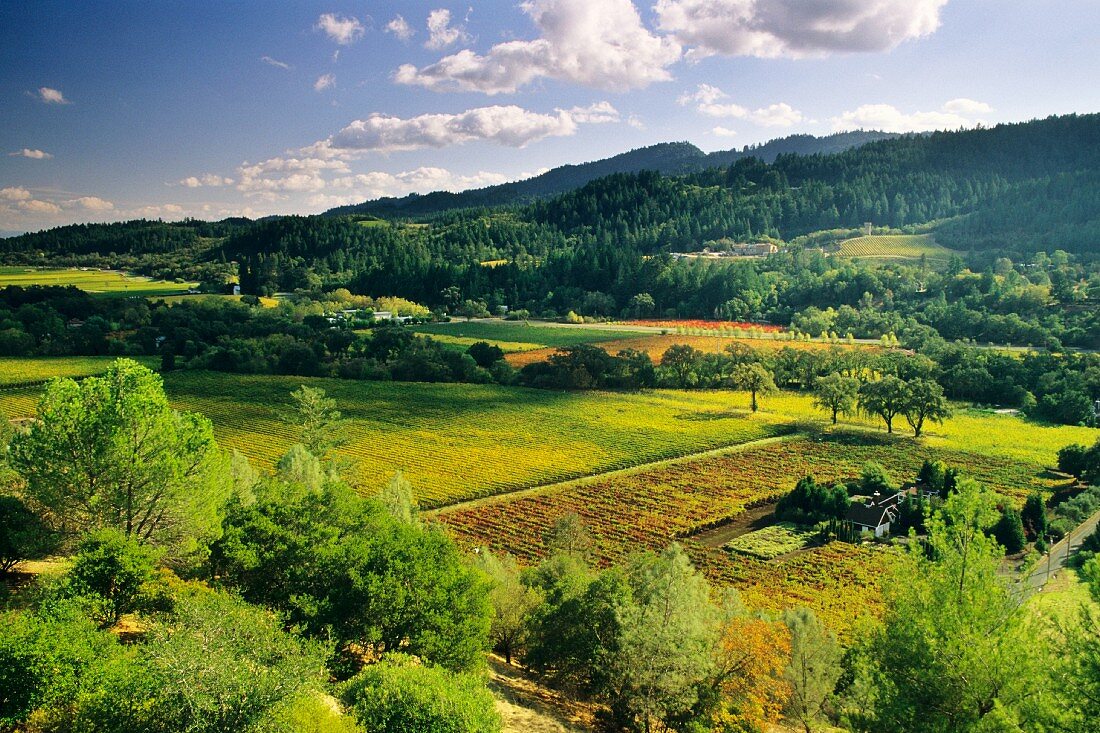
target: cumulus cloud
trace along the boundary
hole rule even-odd
[[[288,70],[292,67],[287,63],[278,60],[270,56],[264,55],[259,59],[264,63],[274,67],[280,68],[286,70]]]
[[[451,26],[451,12],[446,9],[437,9],[430,12],[427,19],[427,27],[429,34],[429,38],[424,47],[434,50],[441,50],[460,41],[465,42],[469,41],[469,37],[461,26]]]
[[[737,135],[736,131],[732,129],[721,126],[717,126],[711,129],[712,134],[722,137],[733,137]]]
[[[806,57],[848,52],[868,52],[889,50],[906,41],[932,34],[940,26],[940,12],[947,0],[762,0],[658,0],[654,6],[660,29],[691,49],[689,55],[696,58],[715,54],[763,57]]]
[[[603,101],[584,107],[573,107],[567,111],[571,118],[578,123],[594,124],[611,123],[620,121],[620,113],[607,101]]]
[[[339,150],[386,152],[427,148],[438,148],[474,141],[489,141],[512,147],[522,147],[532,142],[551,136],[567,136],[575,133],[578,121],[569,110],[557,110],[551,114],[537,113],[514,105],[477,108],[454,114],[427,114],[409,118],[402,118],[376,113],[365,119],[355,120],[328,140],[329,147]],[[587,107],[580,116],[607,115],[607,109],[593,110]]]
[[[321,92],[335,85],[335,76],[331,73],[326,73],[318,78],[314,83],[313,87],[316,92]]]
[[[694,93],[685,93],[678,98],[678,104],[685,106],[694,104],[697,111],[705,115],[718,118],[725,117],[742,119],[764,127],[790,127],[805,120],[803,114],[786,103],[781,102],[753,110],[734,103],[724,101],[730,96],[714,85],[700,84]]]
[[[948,101],[938,110],[906,113],[889,104],[870,104],[861,106],[831,119],[834,130],[872,129],[899,133],[972,127],[985,122],[982,116],[992,111],[992,107],[985,103],[961,98]]]
[[[190,176],[179,181],[177,184],[188,188],[213,187],[231,186],[234,182],[233,179],[210,173],[207,173],[201,176]]]
[[[17,207],[22,211],[34,214],[55,214],[61,212],[61,207],[52,202],[38,199],[31,199],[29,200],[22,200],[17,203]]]
[[[47,87],[40,87],[35,95],[38,98],[43,102],[49,104],[70,104],[70,101],[64,97],[63,93],[59,90]]]
[[[53,159],[53,155],[42,150],[23,148],[22,150],[9,153],[9,157],[21,157],[39,160],[44,160]]]
[[[400,15],[396,15],[385,27],[385,32],[391,33],[399,39],[403,41],[407,41],[413,36],[415,32],[408,22]]]
[[[315,25],[315,29],[323,31],[331,40],[340,45],[349,45],[362,38],[365,32],[365,28],[356,17],[344,17],[344,16],[332,13],[325,13],[320,15]]]
[[[21,201],[30,200],[32,197],[31,193],[25,188],[21,187],[6,187],[0,190],[0,199],[8,201]]]
[[[271,199],[283,192],[303,192],[318,191],[326,187],[324,171],[350,172],[346,162],[338,159],[324,159],[312,157],[275,157],[256,164],[244,163],[238,169],[238,178],[237,189],[246,194]]]
[[[88,211],[110,211],[115,209],[114,203],[98,197],[92,196],[84,196],[64,202],[67,207],[78,208]]]
[[[420,86],[437,91],[476,91],[488,94],[511,93],[543,76],[607,90],[628,90],[671,78],[667,68],[681,57],[681,48],[675,40],[656,36],[645,27],[631,0],[530,0],[520,6],[532,19],[541,35],[533,40],[509,41],[492,46],[484,56],[465,49],[421,69],[407,63],[398,68],[394,77],[398,83]]]
[[[361,201],[365,199],[444,190],[449,191],[460,191],[508,182],[508,177],[500,173],[481,171],[471,175],[460,175],[439,167],[421,167],[415,169],[394,174],[377,171],[336,178],[330,181],[330,189],[336,191],[354,191],[353,194],[339,194],[343,201],[337,203],[333,195],[324,194],[311,197],[310,201],[316,204],[329,206]]]

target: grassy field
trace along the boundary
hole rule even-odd
[[[581,328],[571,328],[547,325],[526,324],[520,321],[470,321],[453,321],[449,323],[428,324],[411,327],[415,331],[421,333],[495,342],[519,343],[539,347],[565,347],[585,343],[595,343],[639,336],[637,332]]]
[[[0,387],[42,381],[54,377],[82,377],[103,374],[116,357],[96,357],[0,357]],[[137,357],[139,361],[152,368],[159,365],[159,359],[152,357]]]
[[[425,333],[421,336],[464,351],[475,343],[485,342],[498,347],[506,354],[515,354],[532,351],[544,352],[545,348],[542,344],[510,341],[492,340],[468,336],[461,336],[444,333]]]
[[[197,283],[176,283],[161,281],[114,271],[91,269],[40,269],[25,267],[2,267],[0,271],[0,287],[16,285],[21,286],[42,285],[65,286],[71,285],[91,293],[113,296],[144,296],[167,295],[186,293],[189,288],[197,287]]]
[[[726,544],[725,549],[732,552],[769,560],[806,548],[814,542],[818,534],[816,530],[786,522],[782,522],[743,535]]]
[[[881,235],[857,237],[843,241],[840,245],[839,256],[852,258],[892,260],[905,259],[918,259],[923,255],[930,261],[939,261],[946,262],[954,252],[936,243],[932,234],[922,234],[920,235]]]

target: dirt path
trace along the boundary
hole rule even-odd
[[[754,440],[722,447],[639,464],[631,467],[592,474],[581,478],[518,489],[463,501],[423,511],[423,515],[430,517],[478,507],[494,503],[510,501],[523,497],[557,492],[612,478],[632,475],[662,467],[695,461],[704,458],[722,456],[776,443],[804,439],[808,435],[803,432],[793,432],[787,434]]]
[[[711,548],[717,548],[747,533],[761,529],[775,523],[774,515],[775,507],[774,502],[747,510],[738,515],[726,523],[691,536],[691,539]]]
[[[538,685],[518,667],[508,665],[499,657],[492,655],[489,659],[489,686],[497,700],[497,709],[504,722],[503,733],[588,733],[594,730],[594,707],[568,698],[561,694]]]

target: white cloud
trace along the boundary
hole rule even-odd
[[[584,107],[574,107],[566,111],[576,123],[594,124],[611,123],[620,121],[620,114],[608,101],[603,101]]]
[[[485,56],[466,49],[419,69],[409,63],[399,67],[394,77],[398,83],[422,86],[437,91],[476,91],[488,94],[511,93],[541,77],[557,79],[608,90],[628,90],[671,78],[667,68],[680,58],[681,48],[675,41],[652,34],[644,25],[631,0],[529,0],[520,6],[531,17],[541,34],[538,39],[503,42],[492,47]]]
[[[707,116],[719,118],[724,117],[742,119],[764,127],[791,127],[805,120],[803,114],[786,103],[780,102],[765,107],[752,110],[737,104],[721,101],[729,98],[727,94],[717,87],[706,84],[700,84],[694,93],[684,93],[678,99],[678,103],[685,106],[695,104],[698,112]]]
[[[208,173],[201,176],[190,176],[179,181],[178,184],[188,188],[211,187],[216,187],[229,186],[235,183],[233,179],[215,174]]]
[[[23,201],[32,199],[32,195],[26,188],[20,187],[7,187],[0,190],[0,199],[11,201]]]
[[[645,129],[645,125],[643,121],[636,115],[631,114],[627,120],[627,124],[631,127],[635,129],[641,130]]]
[[[287,63],[278,60],[268,55],[264,55],[259,59],[265,64],[286,70],[288,70],[292,67]]]
[[[311,197],[310,202],[319,205],[333,206],[386,196],[399,196],[414,192],[423,193],[434,191],[460,191],[508,182],[508,177],[500,173],[480,171],[472,175],[462,175],[437,167],[421,167],[416,169],[393,174],[378,171],[337,178],[330,181],[330,189],[342,191],[354,191],[354,194],[342,194],[340,202],[334,202],[334,197],[323,195]]]
[[[42,87],[37,90],[37,96],[42,102],[50,104],[70,104],[71,102],[65,98],[62,92],[56,89],[46,87]]]
[[[681,44],[692,47],[689,56],[697,58],[715,54],[764,57],[801,57],[825,55],[833,53],[886,51],[906,41],[932,34],[940,26],[940,11],[948,0],[658,0],[654,6],[660,29],[670,34]]]
[[[429,38],[425,45],[426,49],[441,50],[459,41],[468,42],[470,38],[461,26],[451,26],[451,12],[446,9],[437,9],[430,12],[427,19],[427,26],[429,34]]]
[[[360,39],[366,30],[357,18],[344,16],[330,13],[320,15],[314,27],[318,30],[322,30],[330,39],[340,45],[349,45]]]
[[[989,104],[965,98],[958,98],[946,102],[943,106],[943,110],[946,112],[970,117],[974,117],[991,113],[993,109]]]
[[[67,207],[78,208],[88,211],[109,211],[114,210],[115,205],[111,202],[101,198],[93,196],[84,196],[64,202]]]
[[[318,78],[314,83],[313,87],[316,92],[321,92],[335,85],[335,76],[331,73],[326,73]]]
[[[54,203],[49,201],[34,199],[22,200],[17,203],[17,207],[22,211],[34,214],[55,214],[61,212],[61,207]]]
[[[407,41],[416,33],[408,22],[400,15],[396,15],[385,27],[385,31],[393,34],[402,41]]]
[[[476,108],[455,114],[427,114],[409,118],[402,118],[376,113],[364,119],[354,121],[326,141],[329,148],[337,150],[389,152],[425,148],[437,148],[474,141],[489,141],[512,147],[521,147],[549,136],[566,136],[574,134],[578,122],[570,111],[557,110],[552,114],[537,113],[514,105]],[[582,116],[600,113],[587,111]]]
[[[21,157],[39,160],[44,160],[53,159],[53,155],[42,150],[23,148],[22,150],[10,153],[9,152],[9,157]]]
[[[346,162],[336,159],[325,160],[311,157],[293,157],[287,158],[277,157],[255,164],[245,163],[238,168],[239,180],[236,188],[247,195],[255,195],[268,198],[276,196],[278,192],[300,192],[319,191],[327,185],[322,172],[331,171],[346,173],[349,169]]]
[[[737,135],[737,132],[735,130],[720,126],[716,126],[711,130],[712,134],[722,137],[733,137]]]
[[[937,111],[921,111],[905,113],[890,104],[870,104],[861,106],[831,119],[835,131],[859,129],[870,129],[899,133],[934,130],[956,129],[962,127],[972,127],[984,122],[983,115],[992,111],[992,107],[984,103],[966,99],[955,99],[946,103]]]

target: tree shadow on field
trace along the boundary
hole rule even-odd
[[[694,422],[705,422],[732,419],[743,419],[749,417],[752,413],[746,409],[735,408],[728,410],[719,410],[701,411],[683,412],[676,415],[675,419]]]

